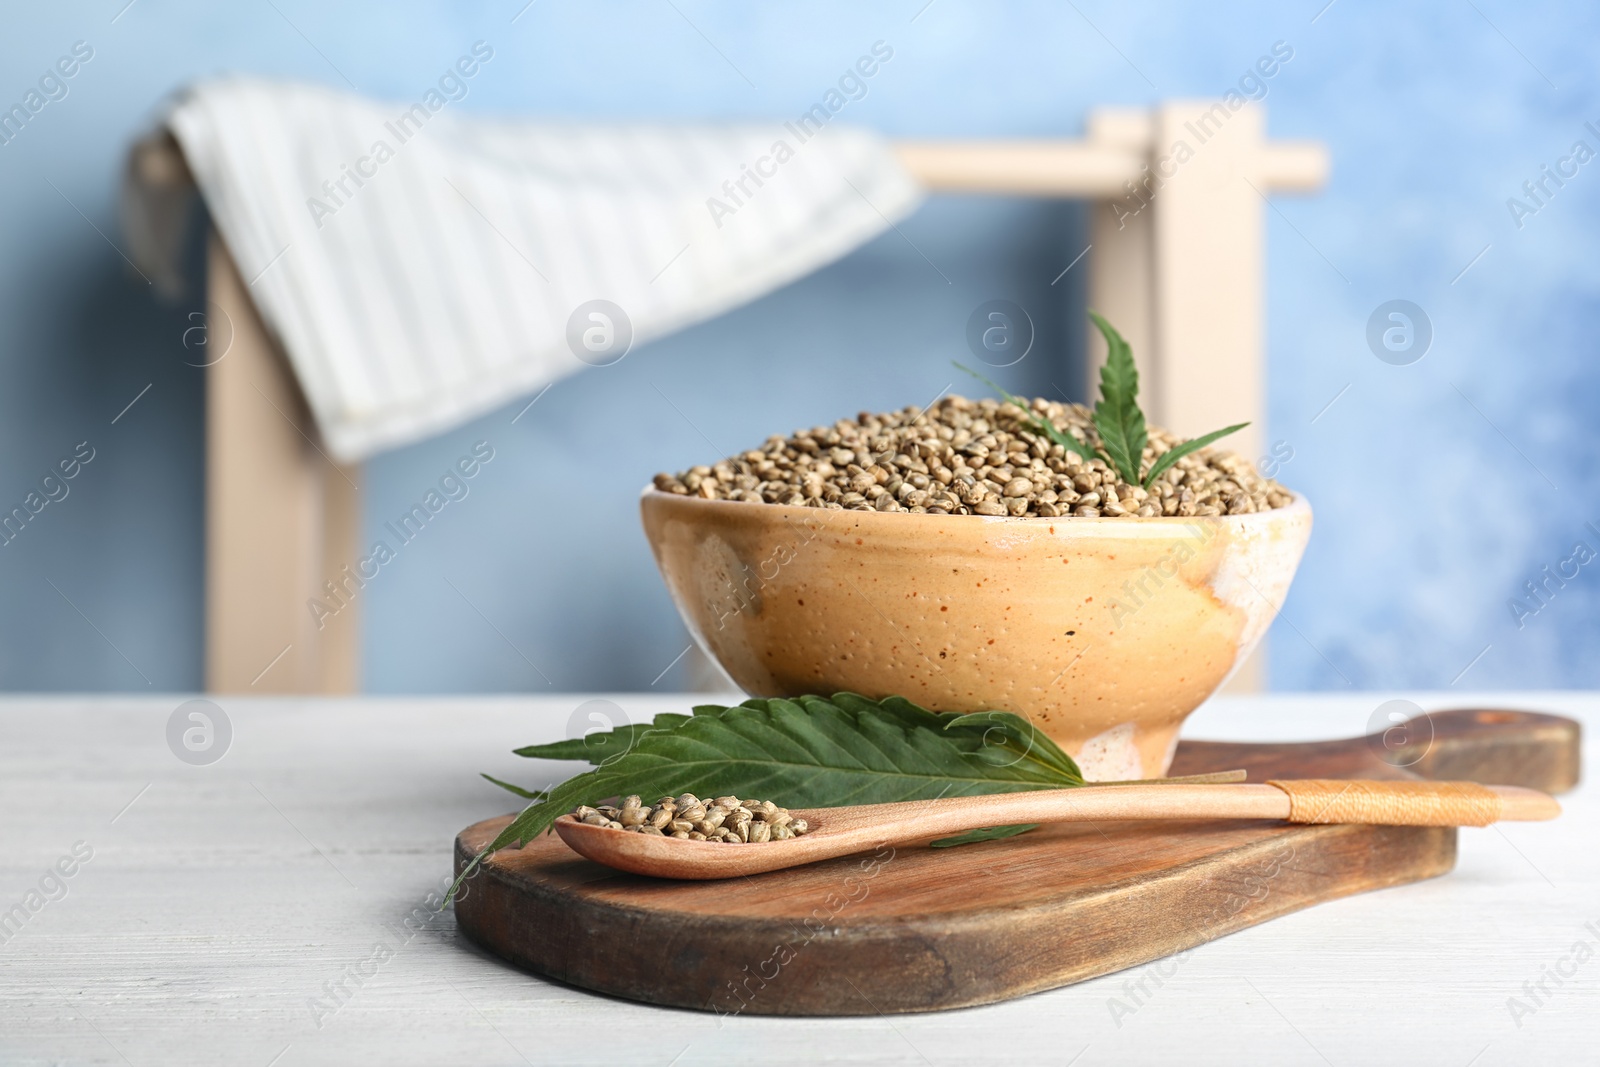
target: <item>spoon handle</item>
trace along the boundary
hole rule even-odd
[[[892,805],[877,810],[859,809],[863,823],[888,815],[891,808],[906,822],[980,819],[980,813],[1013,816],[1033,812],[1033,817],[1004,820],[1036,822],[1166,818],[1279,819],[1297,823],[1445,826],[1485,826],[1501,820],[1524,821],[1550,819],[1561,813],[1559,803],[1540,791],[1511,786],[1488,786],[1468,781],[1416,781],[1288,779],[1255,784],[1170,784],[1089,786],[1047,792],[992,795],[938,802],[916,819],[913,805]]]
[[[1501,820],[1535,820],[1552,818],[1561,811],[1556,801],[1539,791],[1507,786],[1485,786],[1475,782],[1427,781],[1373,781],[1318,779],[1269,780],[1266,784],[1285,792],[1290,803],[1286,821],[1311,824],[1352,823],[1383,825],[1457,826],[1486,826]]]
[[[1346,823],[1383,825],[1482,826],[1501,820],[1541,820],[1555,817],[1561,809],[1553,799],[1538,791],[1510,786],[1486,786],[1471,782],[1300,779],[1253,784],[1130,784],[1073,788],[802,811],[815,830],[808,842],[849,838],[851,844],[881,840],[908,840],[990,826],[1030,823],[1164,819],[1275,819],[1303,823]]]

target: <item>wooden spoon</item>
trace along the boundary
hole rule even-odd
[[[707,880],[754,874],[801,865],[888,845],[899,845],[987,827],[1025,823],[1166,819],[1185,820],[1232,819],[1385,825],[1485,825],[1499,820],[1530,821],[1554,818],[1561,809],[1552,797],[1532,789],[1465,782],[1298,780],[1257,784],[1152,784],[1108,785],[883,804],[791,811],[812,827],[806,835],[767,843],[734,845],[672,838],[583,824],[570,815],[559,816],[553,827],[568,846],[591,860],[631,873],[665,878]]]

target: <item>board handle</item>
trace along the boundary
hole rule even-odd
[[[1398,735],[1403,739],[1400,748],[1393,747],[1395,735],[1379,734],[1365,740],[1390,763],[1432,780],[1469,780],[1520,785],[1554,794],[1571,790],[1580,778],[1581,726],[1572,719],[1535,712],[1494,708],[1474,708],[1437,711],[1412,719]]]
[[[1530,821],[1554,818],[1561,808],[1554,799],[1538,791],[1514,786],[1488,786],[1466,781],[1381,781],[1322,779],[1268,780],[1267,784],[1287,794],[1290,802],[1288,821],[1297,823],[1438,826],[1486,826],[1501,820]]]

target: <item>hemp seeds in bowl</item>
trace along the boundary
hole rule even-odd
[[[1036,398],[1026,405],[949,395],[925,410],[913,407],[882,414],[861,413],[856,418],[768,439],[762,446],[712,464],[654,477],[659,492],[710,499],[849,510],[1026,518],[1208,516],[1252,514],[1288,506],[1295,496],[1276,481],[1261,476],[1250,461],[1227,450],[1201,449],[1183,455],[1144,485],[1127,480],[1103,457],[1088,459],[1039,433],[1040,419],[1098,454],[1107,450],[1088,407]],[[1138,468],[1152,471],[1182,438],[1151,427]]]

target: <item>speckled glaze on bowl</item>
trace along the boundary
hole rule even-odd
[[[1209,518],[999,518],[849,511],[699,499],[649,489],[640,498],[644,528],[671,595],[697,641],[746,692],[762,697],[852,691],[876,698],[898,693],[938,711],[1009,710],[1026,716],[1078,760],[1092,781],[1159,776],[1169,765],[1183,720],[1218,688],[1256,645],[1285,596],[1311,531],[1311,509],[1303,498],[1267,513]]]

